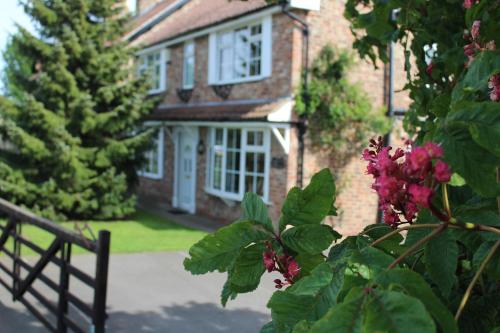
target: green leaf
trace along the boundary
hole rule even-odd
[[[231,288],[233,291],[241,293],[249,292],[255,290],[259,285],[261,277],[265,271],[263,260],[263,254],[266,249],[264,244],[260,243],[258,244],[254,244],[242,249],[240,253],[229,271],[229,280]]]
[[[324,263],[311,270],[311,274],[301,279],[289,288],[288,287],[287,292],[293,293],[297,295],[306,295],[311,296],[315,295],[321,291],[321,289],[328,285],[332,280],[333,276],[333,272],[331,267],[328,264]]]
[[[252,243],[261,241],[269,238],[267,234],[260,230],[260,225],[256,225],[254,222],[246,221],[232,224],[226,227],[221,228],[213,234],[208,235],[190,248],[189,252],[190,258],[184,259],[184,268],[194,274],[203,274],[217,270],[221,272],[227,271],[239,254],[241,249]]]
[[[320,253],[330,247],[334,240],[341,238],[341,235],[334,231],[332,227],[325,225],[303,225],[301,226],[293,227],[286,230],[281,236],[284,244],[291,249],[299,253],[316,254]]]
[[[269,217],[268,209],[266,205],[263,201],[261,197],[254,193],[249,192],[245,194],[245,195],[241,205],[242,209],[242,215],[241,220],[246,221],[253,221],[262,225],[269,231],[274,232],[274,230],[271,219]]]
[[[454,123],[469,127],[468,128],[473,140],[478,144],[492,153],[500,157],[500,107],[498,103],[494,102],[461,102],[456,105],[451,113],[450,111],[446,121],[449,125]]]
[[[273,295],[266,306],[271,309],[271,314],[277,333],[286,332],[290,332],[297,323],[302,320],[314,321],[315,320],[313,308],[314,309],[315,300],[313,296],[305,296],[289,293],[285,291],[276,291]]]
[[[473,141],[469,132],[468,127],[456,124],[452,126],[449,125],[438,130],[434,140],[441,143],[445,153],[445,159],[450,165],[452,170],[464,178],[472,189],[485,197],[495,197],[500,191],[500,184],[496,184],[496,169],[500,162],[499,158],[492,154],[490,152]]]
[[[260,333],[276,333],[275,326],[274,328],[274,324],[272,321],[268,323],[261,328]]]
[[[489,78],[495,73],[500,71],[500,51],[485,51],[479,53],[467,71],[465,77],[457,84],[452,93],[452,102],[457,102],[463,99],[472,92],[483,91],[487,91]]]
[[[455,239],[446,231],[431,239],[426,245],[425,248],[425,261],[427,270],[432,280],[438,287],[444,297],[448,297],[452,287],[456,281],[455,272],[457,267],[458,257],[458,246]]]
[[[427,310],[433,317],[435,321],[439,324],[443,332],[444,333],[453,333],[458,332],[458,328],[453,316],[447,308],[433,292],[431,288],[420,275],[410,270],[404,269],[393,269],[379,275],[376,279],[375,282],[388,290],[392,284],[397,284],[401,286],[407,294],[418,299],[423,303]]]
[[[363,249],[358,251],[354,251],[349,259],[349,265],[350,269],[360,274],[363,278],[367,279],[371,279],[381,272],[386,270],[389,265],[395,260],[395,258],[378,249],[371,247],[367,247]]]
[[[314,324],[309,333],[329,333],[333,332],[338,333],[362,333],[363,311],[366,300],[361,291],[362,290],[354,289],[352,293],[350,301],[336,305],[322,318]]]
[[[312,325],[311,324],[311,323],[305,320],[303,320],[296,324],[294,328],[293,329],[292,333],[308,333]]]
[[[321,254],[312,255],[306,254],[299,254],[299,255],[295,257],[295,259],[299,265],[300,269],[300,277],[303,277],[309,275],[312,270],[313,270],[319,265],[325,262],[325,257]]]
[[[298,226],[308,224],[319,224],[331,211],[334,200],[335,191],[335,187],[332,175],[329,169],[324,169],[313,176],[309,185],[303,190],[294,187],[288,194],[282,208],[282,216],[280,222],[280,230],[283,230],[288,225]]]
[[[383,292],[373,291],[374,294],[366,304],[365,319],[363,324],[364,332],[419,333],[429,333],[436,332],[436,328],[434,322],[422,303],[416,298],[394,291],[381,291]]]
[[[487,242],[484,242],[477,250],[474,254],[472,264],[474,270],[478,270],[480,266],[495,244],[497,242],[491,241]],[[488,263],[486,267],[486,273],[490,275],[493,279],[500,280],[500,251],[496,251],[496,252]]]
[[[338,267],[334,269],[325,262],[314,269],[310,275],[301,279],[285,291],[275,293],[267,306],[271,309],[274,323],[286,330],[290,329],[298,322],[302,320],[315,321],[324,315],[331,307],[335,305],[337,296],[342,286],[345,267]],[[285,307],[284,303],[287,303]]]
[[[238,292],[232,290],[230,280],[229,282],[229,278],[225,283],[222,290],[221,295],[221,303],[224,308],[227,304],[227,303],[229,300],[233,300],[237,297],[238,293]]]

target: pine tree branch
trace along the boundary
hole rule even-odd
[[[417,250],[424,244],[439,234],[443,231],[448,227],[448,224],[444,223],[438,225],[438,227],[433,230],[430,234],[425,237],[421,239],[413,245],[399,257],[393,262],[388,266],[388,269],[391,269],[397,266],[403,259],[412,254]]]
[[[500,246],[500,241],[497,241],[481,264],[478,270],[474,276],[465,293],[455,316],[455,321],[459,319],[471,294],[474,287],[482,273],[485,269],[488,263],[492,258]]]

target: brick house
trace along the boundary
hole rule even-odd
[[[236,1],[220,0],[138,0],[137,14],[132,28],[125,38],[138,48],[138,71],[150,73],[152,84],[151,94],[160,97],[161,102],[145,125],[159,128],[154,149],[147,154],[148,163],[141,172],[137,190],[141,201],[216,219],[224,223],[237,219],[240,214],[239,203],[247,191],[257,192],[269,206],[271,217],[277,219],[287,191],[303,179],[305,185],[315,172],[325,167],[335,167],[335,157],[312,150],[305,135],[305,151],[301,160],[299,146],[299,119],[294,113],[294,95],[300,85],[305,61],[305,46],[302,28],[291,16],[302,19],[309,27],[309,58],[313,60],[325,44],[330,43],[339,48],[350,49],[353,41],[348,22],[343,18],[343,0],[292,0],[285,6],[268,4],[263,0]],[[376,221],[378,201],[370,188],[371,179],[364,174],[364,165],[357,156],[346,163],[338,171],[344,184],[337,200],[341,215],[329,221],[342,232],[351,234]],[[377,71],[371,64],[360,60],[350,78],[365,89],[377,108],[387,103],[387,68],[382,65]],[[395,109],[406,109],[408,97],[399,93],[394,99]],[[404,86],[403,75],[396,75],[396,88]],[[402,68],[402,59],[395,57],[395,67]]]

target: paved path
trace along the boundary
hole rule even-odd
[[[218,273],[201,276],[193,276],[183,270],[182,262],[186,254],[178,252],[138,254],[113,254],[111,260],[108,299],[108,333],[123,332],[131,333],[154,332],[203,333],[257,333],[260,327],[270,320],[265,304],[274,290],[271,276],[265,276],[264,285],[252,294],[241,295],[224,309],[220,306],[219,295],[226,276]],[[19,303],[12,303],[10,295],[0,285],[0,333],[39,333],[46,332],[32,315]],[[79,267],[91,272],[94,264],[93,256],[73,256],[73,263]],[[90,290],[73,279],[70,290],[75,293],[84,294],[90,301]],[[57,276],[56,270],[49,266],[47,274]],[[70,314],[77,317],[77,313]]]

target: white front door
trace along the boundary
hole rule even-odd
[[[195,213],[196,187],[196,153],[198,141],[198,128],[180,128],[177,133],[177,148],[178,152],[177,157],[177,182],[176,180],[177,188],[177,205],[178,207],[191,213]]]

